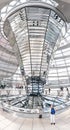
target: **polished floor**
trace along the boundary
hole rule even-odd
[[[5,113],[7,112],[1,110],[0,113],[0,130],[70,130],[70,109],[66,110],[67,111],[60,113],[62,114],[56,114],[56,123],[55,125],[51,125],[50,122],[50,117],[48,118],[41,118],[43,119],[35,118],[24,118],[18,117],[14,114]]]

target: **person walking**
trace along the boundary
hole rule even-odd
[[[54,124],[55,126],[55,110],[52,104],[51,106],[51,112],[50,116],[51,120],[51,125]]]

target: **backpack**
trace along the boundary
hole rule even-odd
[[[53,108],[51,108],[51,114],[55,114],[55,109]]]

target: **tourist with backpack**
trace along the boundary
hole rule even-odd
[[[54,124],[55,126],[55,110],[52,104],[51,106],[51,113],[50,114],[51,118],[50,116],[51,120],[51,125]]]

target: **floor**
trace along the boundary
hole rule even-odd
[[[51,125],[50,122],[50,117],[48,118],[43,118],[41,119],[37,118],[24,118],[18,117],[14,114],[15,115],[7,113],[4,111],[0,110],[0,130],[69,130],[70,128],[70,109],[69,109],[64,112],[60,114],[57,114],[56,117],[56,123],[55,125]]]

